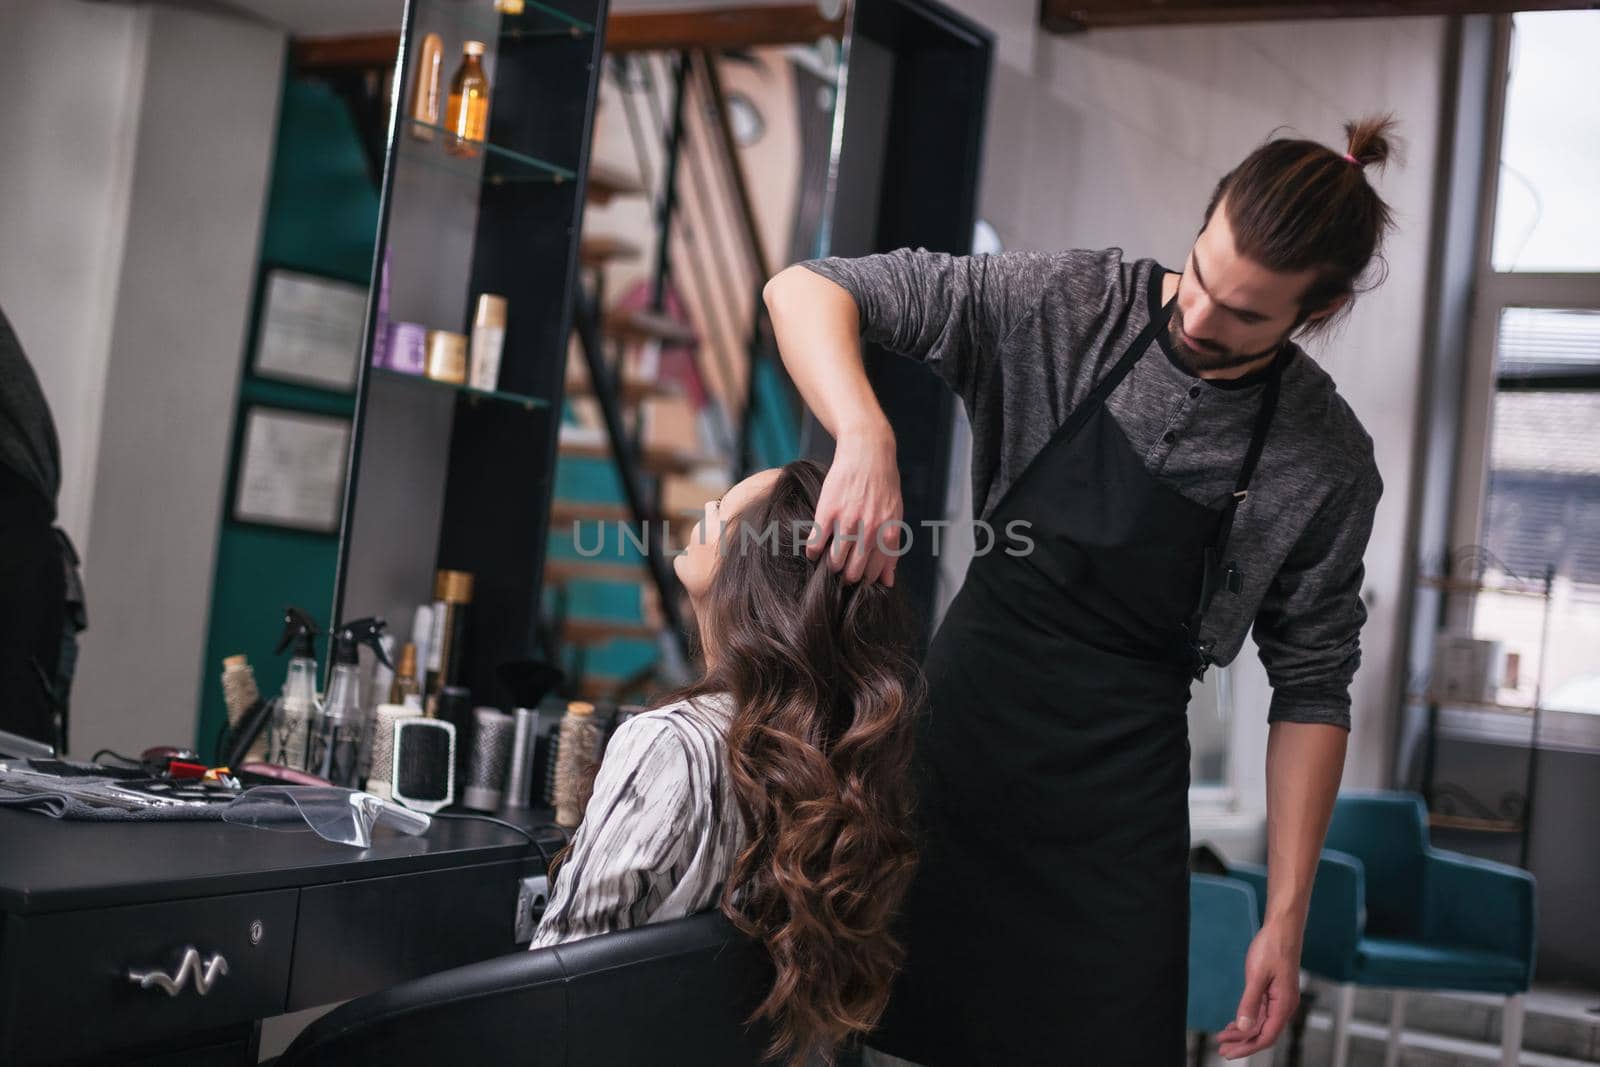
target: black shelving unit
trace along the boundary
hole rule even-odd
[[[333,618],[381,615],[401,642],[408,640],[414,607],[431,599],[436,569],[471,571],[476,579],[462,679],[478,703],[508,706],[513,699],[496,674],[502,663],[537,654],[540,592],[583,208],[607,9],[605,0],[523,1],[521,14],[500,13],[494,0],[408,0],[398,56],[394,119],[390,122],[370,301],[344,508]],[[457,386],[372,365],[381,279],[387,270],[389,320],[467,334],[479,294],[503,295],[509,306],[499,380],[493,391]],[[414,121],[407,113],[421,42],[431,32],[444,38],[444,91],[467,39],[485,42],[484,66],[491,84],[488,134],[468,155],[447,153],[444,128]]]

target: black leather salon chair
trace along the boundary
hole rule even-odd
[[[331,1067],[365,1063],[390,1067],[461,1067],[478,1064],[581,1067],[694,1064],[698,1067],[749,1067],[758,1063],[769,1036],[764,1027],[745,1027],[745,1021],[770,988],[771,970],[763,947],[739,934],[719,912],[709,913],[529,952],[516,953],[424,977],[348,1002],[310,1024],[277,1061],[277,1067]]]

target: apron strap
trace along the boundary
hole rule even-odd
[[[1002,495],[989,514],[997,513],[1020,487],[1033,467],[1053,445],[1072,439],[1090,416],[1101,406],[1106,398],[1127,375],[1161,329],[1165,327],[1176,306],[1175,295],[1139,332],[1109,372],[1095,384],[1090,393],[1069,412],[1067,417]]]
[[[1069,439],[1073,437],[1084,422],[1103,402],[1132,369],[1161,329],[1165,328],[1176,306],[1176,296],[1151,319],[1130,344],[1108,374],[1098,382],[1081,403],[1072,411],[1054,436]]]
[[[1235,489],[1224,506],[1211,542],[1204,550],[1201,588],[1195,608],[1183,628],[1189,647],[1196,679],[1202,678],[1211,661],[1212,642],[1201,642],[1199,635],[1203,620],[1219,585],[1226,583],[1232,588],[1238,577],[1230,573],[1225,576],[1223,562],[1232,533],[1237,508],[1246,498],[1277,408],[1282,373],[1287,357],[1280,351],[1264,384],[1263,393],[1249,444],[1235,484]],[[1226,570],[1233,571],[1230,563]]]
[[[1264,448],[1265,442],[1276,411],[1284,356],[1280,353],[1268,378],[1264,384],[1263,395],[1248,447],[1236,481],[1235,489],[1224,508],[1223,515],[1213,545],[1219,558],[1224,554],[1231,535],[1236,509],[1247,498],[1249,486]]]

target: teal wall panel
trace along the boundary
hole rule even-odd
[[[354,395],[260,378],[252,373],[263,282],[270,267],[283,267],[365,286],[369,285],[379,206],[378,193],[369,178],[356,127],[344,103],[324,84],[286,77],[259,267],[257,290],[236,413],[231,471],[219,541],[201,689],[197,747],[209,759],[225,717],[220,681],[222,658],[239,653],[248,655],[263,696],[280,690],[287,663],[274,653],[285,605],[303,606],[327,629],[337,563],[339,537],[237,522],[231,520],[244,411],[255,404],[335,416],[353,415]],[[325,641],[318,645],[319,659],[326,655]]]

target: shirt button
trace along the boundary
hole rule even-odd
[[[1201,389],[1199,386],[1193,386],[1189,391],[1190,398],[1196,398],[1200,395]]]
[[[1171,444],[1175,441],[1177,435],[1173,432],[1169,431],[1163,435],[1162,439],[1164,443]]]

